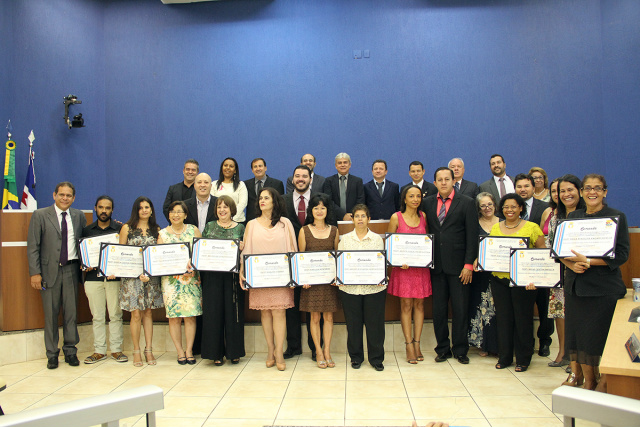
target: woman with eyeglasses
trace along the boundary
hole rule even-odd
[[[468,337],[470,345],[478,348],[480,356],[485,357],[490,354],[498,354],[498,348],[494,301],[489,284],[490,272],[475,271],[470,285],[469,314],[470,323]],[[495,199],[491,193],[483,192],[476,195],[476,203],[479,219],[479,236],[485,236],[489,235],[493,226],[499,222],[499,218],[495,215],[496,209]]]
[[[598,382],[598,369],[617,301],[626,295],[626,288],[621,275],[620,266],[626,262],[629,255],[630,243],[626,217],[624,213],[608,206],[604,201],[607,194],[607,185],[604,176],[596,174],[588,174],[583,178],[580,193],[586,208],[576,210],[568,215],[568,219],[619,217],[618,221],[615,251],[615,258],[589,258],[573,250],[574,256],[562,259],[562,263],[567,267],[565,278],[565,350],[569,355],[572,365],[575,361],[580,364],[581,376],[572,371],[577,386],[584,380],[583,388],[606,392],[606,376],[602,376]]]
[[[544,202],[549,202],[551,199],[550,190],[547,188],[548,184],[548,178],[547,174],[545,170],[539,167],[532,167],[528,174],[533,178],[534,182],[534,193],[533,197]]]

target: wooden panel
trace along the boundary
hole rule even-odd
[[[607,374],[607,393],[611,394],[640,400],[640,378]]]
[[[640,254],[640,229],[637,227],[629,227],[630,235],[630,252],[628,261],[621,267],[621,271],[624,282],[627,288],[632,288],[631,278],[640,278],[640,256],[637,255]]]
[[[32,212],[10,211],[11,212],[3,211],[0,215],[4,218],[0,223],[0,235],[2,238],[2,242],[19,242],[27,240],[28,228]]]

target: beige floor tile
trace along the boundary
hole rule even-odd
[[[563,371],[562,374],[547,376],[537,376],[519,375],[518,378],[532,393],[544,395],[551,394],[553,390],[561,386],[562,382],[566,379],[567,374]]]
[[[491,418],[488,420],[491,424],[492,427],[562,427],[563,423],[556,417],[551,417],[547,418]]]
[[[93,369],[83,375],[83,377],[100,378],[109,378],[118,377],[128,379],[139,373],[146,368],[142,368],[134,367],[130,357],[130,362],[126,363],[110,363],[107,361],[100,364]]]
[[[313,399],[285,398],[282,403],[277,415],[277,420],[292,419],[314,419],[318,420],[323,419],[339,419],[344,417],[344,398],[321,398]]]
[[[400,368],[400,372],[403,380],[419,380],[452,379],[458,379],[458,376],[451,366],[446,363],[442,363],[434,366],[419,364],[416,366],[402,365]]]
[[[218,404],[209,418],[228,418],[237,419],[241,416],[247,419],[274,419],[278,413],[282,399],[276,398],[233,398],[225,397]]]
[[[287,363],[285,371],[279,371],[275,366],[268,368],[264,365],[257,367],[252,367],[248,366],[238,375],[237,379],[241,381],[256,381],[260,380],[269,381],[286,381],[290,380],[294,372],[294,368],[293,363]]]
[[[163,378],[160,374],[154,378],[153,377],[135,378],[128,379],[128,380],[114,390],[115,391],[127,390],[133,388],[139,387],[147,385],[155,385],[163,389],[164,394],[168,393],[172,387],[173,387],[177,384],[179,380],[173,379]]]
[[[156,418],[156,427],[202,427],[207,418],[165,418],[158,416]],[[139,419],[132,427],[147,427],[146,418]]]
[[[408,398],[347,398],[346,402],[345,419],[361,420],[366,419],[372,420],[383,419],[398,419],[400,420],[413,419],[413,415]]]
[[[411,407],[415,416],[420,419],[445,420],[455,418],[480,418],[484,416],[472,398],[468,397],[435,397],[433,398],[410,398]]]
[[[19,382],[13,385],[9,385],[4,393],[10,394],[19,393],[25,393],[29,394],[35,392],[51,394],[63,387],[72,379],[66,381],[63,379],[56,377],[38,377],[32,376],[26,378]]]
[[[209,418],[203,425],[203,427],[259,427],[270,426],[274,424],[274,419],[221,419]]]
[[[175,363],[168,366],[166,365],[149,366],[148,369],[144,369],[137,373],[133,378],[146,378],[157,377],[158,375],[162,375],[162,377],[169,379],[175,379],[180,380],[187,376],[192,369],[195,367],[191,365],[187,365],[181,366],[174,362]]]
[[[285,398],[345,398],[346,381],[342,380],[308,380],[298,381],[294,378],[289,384],[286,393]]]
[[[406,390],[409,397],[462,397],[469,396],[469,393],[460,380],[456,378],[425,380],[409,380],[403,377]]]
[[[188,372],[184,379],[192,379],[197,380],[197,379],[220,380],[234,380],[239,376],[243,369],[233,365],[218,367],[214,366],[212,362],[210,364],[206,361],[202,362],[193,369]]]
[[[102,378],[97,382],[95,378],[89,377],[81,377],[72,381],[65,386],[56,391],[56,394],[90,394],[97,395],[109,393],[124,383],[127,379],[115,377],[111,378]]]
[[[445,421],[451,426],[479,427],[493,427],[485,418],[452,418]],[[418,426],[425,426],[430,422],[435,421],[433,419],[425,420],[417,420]]]
[[[28,377],[27,375],[2,375],[2,378],[5,382],[7,387],[9,387],[13,386],[17,384]]]
[[[247,398],[283,398],[289,384],[288,380],[280,381],[269,381],[247,380],[237,380],[231,385],[224,397]]]
[[[549,393],[549,395],[536,395],[536,396],[541,402],[545,404],[549,410],[552,410],[552,397]]]
[[[174,386],[166,395],[172,397],[179,396],[186,397],[190,396],[199,397],[223,397],[233,382],[231,379],[215,380],[201,380],[183,379]]]
[[[480,395],[487,396],[505,396],[528,395],[532,394],[530,390],[514,377],[507,377],[505,378],[496,379],[488,378],[462,378],[461,381],[472,396]]]
[[[169,418],[203,418],[203,421],[209,416],[220,400],[220,398],[214,397],[199,397],[165,396],[164,401],[164,409],[156,413],[158,417]]]
[[[406,398],[407,394],[403,381],[399,380],[367,380],[363,381],[359,380],[352,380],[347,382],[346,387],[346,394],[347,398],[371,398],[375,397]]]
[[[578,427],[601,427],[601,425],[597,423],[591,422],[589,421],[576,419],[575,422],[575,426]]]
[[[368,419],[355,419],[357,420],[348,419],[344,421],[344,425],[350,427],[361,426],[366,427],[375,426],[404,427],[412,426],[413,418],[407,418],[403,419],[378,419],[374,420]]]
[[[402,378],[398,367],[393,365],[385,365],[384,371],[377,372],[372,366],[365,362],[362,365],[360,369],[354,369],[349,366],[346,370],[348,381],[355,380],[399,380]]]
[[[0,366],[0,375],[31,375],[44,370],[48,370],[46,369],[47,359],[37,359],[39,360],[17,363],[8,365]]]
[[[344,362],[336,362],[336,368],[330,368],[320,369],[315,364],[304,367],[296,367],[296,368],[291,379],[297,381],[326,380],[338,381],[340,380],[344,381],[347,377],[347,369],[344,364]]]
[[[13,394],[3,391],[0,395],[0,404],[5,414],[13,414],[25,410],[43,399],[49,396],[47,393],[23,393]]]
[[[27,359],[27,347],[26,338],[27,334],[21,333],[17,333],[15,334],[10,334],[0,335],[0,365],[13,364],[26,361]]]
[[[277,418],[273,424],[273,425],[278,426],[338,426],[344,426],[345,422],[343,418],[335,419],[285,419]]]
[[[90,397],[94,397],[94,395],[90,395],[88,394],[84,395],[76,394],[51,394],[28,408],[29,409],[33,409],[67,402],[74,401]]]
[[[448,362],[459,378],[493,378],[498,379],[510,377],[513,378],[514,373],[508,369],[495,369],[495,363],[487,364],[489,363],[471,363],[467,365],[463,365],[455,361],[450,361]]]
[[[474,400],[486,418],[549,418],[555,415],[539,400],[534,396],[475,396]]]

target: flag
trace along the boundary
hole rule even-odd
[[[15,174],[15,149],[16,143],[8,138],[6,145],[4,175],[4,185],[2,209],[20,209],[20,204],[17,195],[17,190]]]
[[[34,167],[34,161],[35,153],[33,150],[33,142],[35,138],[32,130],[29,136],[30,143],[28,169],[23,192],[21,202],[21,209],[30,210],[37,210],[36,189],[36,183]]]

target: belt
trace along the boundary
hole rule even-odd
[[[74,259],[72,260],[68,260],[65,264],[59,263],[59,265],[60,267],[70,265],[76,264],[80,261],[78,259]]]

